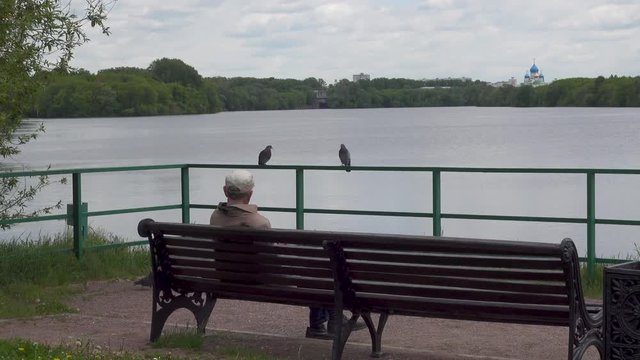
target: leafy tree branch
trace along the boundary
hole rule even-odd
[[[108,14],[117,0],[86,0],[86,8],[78,14],[73,10],[73,1],[62,2],[58,0],[1,0],[0,5],[0,156],[5,159],[19,153],[20,146],[37,137],[37,133],[45,129],[41,126],[33,133],[17,134],[24,115],[33,102],[33,96],[43,85],[43,77],[37,75],[45,70],[67,71],[75,49],[89,40],[85,32],[86,24],[101,29],[103,34],[109,35],[109,28],[104,25]],[[39,177],[34,184],[29,185],[26,179],[22,182],[14,178],[3,178],[0,182],[0,219],[4,220],[24,216],[34,216],[51,211],[54,207],[59,207],[60,203],[34,211],[27,211],[28,202],[32,200],[35,194],[50,183],[48,177]],[[10,226],[3,223],[0,227],[4,229]]]

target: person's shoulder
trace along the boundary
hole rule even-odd
[[[253,223],[253,227],[258,228],[263,228],[261,229],[267,228],[271,228],[270,220],[263,215],[257,212],[251,215],[251,222]]]
[[[268,218],[260,214],[256,214],[256,219],[259,224],[257,227],[260,228],[270,229],[271,228],[271,224]]]

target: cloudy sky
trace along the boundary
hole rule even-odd
[[[112,35],[106,38],[93,31],[88,32],[92,41],[78,50],[73,65],[92,71],[119,66],[147,67],[152,60],[164,57],[178,58],[193,66],[204,76],[241,76],[303,79],[309,77],[321,78],[330,83],[363,72],[375,77],[397,77],[417,79],[443,77],[466,77],[487,81],[506,80],[513,76],[520,80],[534,59],[548,80],[579,76],[640,75],[640,0],[355,0],[341,1],[319,0],[169,0],[118,0],[108,16]]]

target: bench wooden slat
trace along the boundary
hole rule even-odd
[[[241,244],[225,242],[215,242],[213,248],[216,251],[241,252],[259,253],[305,257],[326,259],[326,254],[321,247],[315,247],[315,248],[296,245],[282,245],[276,244],[268,246],[269,245],[251,244]]]
[[[515,304],[500,302],[469,301],[453,299],[421,298],[401,297],[382,295],[371,295],[364,294],[358,297],[367,307],[377,312],[390,311],[395,314],[413,315],[468,320],[485,321],[492,318],[497,321],[530,324],[559,325],[568,326],[569,307],[557,305]]]
[[[203,249],[192,249],[169,247],[167,249],[171,257],[197,258],[204,259],[209,259],[227,261],[231,261],[241,263],[282,264],[296,266],[313,267],[330,269],[330,264],[328,259],[320,259],[297,257],[290,257],[276,256],[272,254],[249,254],[226,252],[215,251]]]
[[[295,230],[277,229],[270,229],[268,234],[261,233],[262,229],[256,229],[237,227],[221,227],[206,225],[171,223],[162,223],[162,232],[164,237],[169,237],[173,236],[178,237],[184,236],[198,238],[229,238],[239,242],[270,243],[285,243],[301,245],[309,245],[322,246],[323,241],[331,238],[324,236],[314,236],[307,238],[301,238],[296,234]],[[149,230],[153,232],[158,222],[149,225]],[[211,232],[214,229],[215,234]]]
[[[474,256],[466,254],[461,254],[451,253],[447,254],[439,253],[430,253],[412,254],[392,252],[387,253],[363,251],[351,251],[345,248],[345,256],[351,260],[359,260],[376,262],[410,264],[435,265],[469,266],[478,267],[491,267],[504,268],[527,269],[558,269],[561,265],[560,257],[542,257],[504,256],[500,257],[496,256]]]
[[[399,296],[406,296],[430,298],[439,298],[501,302],[530,304],[534,303],[552,305],[568,305],[568,297],[565,295],[556,295],[502,291],[479,290],[447,287],[424,286],[391,284],[377,284],[354,282],[353,289],[358,297],[361,293],[374,294],[393,294]]]
[[[385,275],[377,273],[358,271],[352,271],[351,274],[354,281],[380,280],[398,283],[430,285],[437,286],[437,285],[464,288],[494,290],[514,291],[553,294],[567,294],[566,285],[564,282],[541,282],[506,280],[497,278],[493,279],[487,278],[468,278],[444,276],[425,276],[409,274],[389,274]]]
[[[321,246],[314,246],[316,247],[297,245],[283,245],[279,244],[265,245],[262,243],[242,242],[234,240],[228,241],[216,239],[206,239],[187,237],[173,237],[165,237],[167,245],[176,248],[180,247],[185,248],[204,249],[225,251],[238,252],[268,253],[286,255],[292,255],[306,257],[311,257],[326,258],[326,254]]]
[[[172,236],[168,235],[163,237],[166,244],[170,246],[180,246],[193,248],[197,248],[210,249],[216,241],[212,238],[201,238],[186,236]]]
[[[352,233],[325,231],[307,231],[301,238],[299,230],[277,229],[270,229],[267,234],[261,229],[239,228],[225,228],[206,225],[152,222],[146,225],[147,229],[152,232],[161,230],[165,236],[170,235],[204,237],[210,237],[214,233],[218,236],[230,236],[235,239],[240,239],[257,242],[284,242],[303,245],[321,245],[324,240],[340,240],[345,247],[358,247],[363,238],[367,239],[367,248],[374,248],[380,250],[408,250],[416,249],[420,251],[427,246],[433,252],[441,249],[445,251],[455,251],[459,253],[496,254],[508,254],[515,253],[535,255],[551,255],[559,252],[559,244],[532,242],[477,239],[423,236],[362,233]],[[392,236],[393,242],[388,241]]]
[[[303,288],[318,288],[330,290],[334,290],[333,278],[315,278],[287,275],[273,275],[262,272],[254,272],[248,271],[245,273],[222,271],[213,269],[193,268],[173,267],[172,271],[175,276],[179,276],[183,278],[187,276],[197,278],[216,280],[243,281],[248,282],[256,282],[264,285],[269,284],[295,286]]]
[[[482,279],[487,278],[491,278],[511,280],[550,281],[565,281],[564,273],[559,270],[541,270],[537,271],[532,269],[524,270],[500,269],[465,268],[459,267],[431,266],[424,266],[377,264],[376,268],[372,269],[369,264],[363,263],[352,262],[348,264],[352,271],[371,272],[389,274],[408,274],[428,276],[445,276]]]
[[[243,264],[242,269],[255,272],[260,271],[273,274],[287,274],[301,276],[325,278],[332,278],[332,273],[330,269],[326,268],[311,268],[295,266],[281,265],[255,264]],[[172,264],[176,266],[200,268],[210,269],[213,268],[221,270],[233,270],[239,268],[237,264],[226,262],[215,262],[211,260],[193,259],[183,258],[172,258]]]
[[[215,260],[214,256],[216,252],[212,249],[192,248],[175,247],[173,246],[166,246],[167,252],[170,257],[179,256],[192,258],[211,259]]]
[[[551,244],[535,242],[526,242],[495,240],[418,236],[392,235],[394,241],[389,241],[389,235],[378,234],[372,237],[366,237],[366,241],[362,242],[363,236],[344,236],[340,234],[330,239],[340,241],[344,249],[363,249],[379,251],[426,252],[438,252],[468,254],[485,255],[491,256],[500,255],[523,254],[531,256],[559,256],[560,248],[558,244]]]
[[[332,290],[327,290],[300,288],[284,286],[278,287],[272,286],[225,283],[215,280],[176,276],[174,280],[174,286],[181,288],[187,288],[195,291],[208,292],[214,292],[217,297],[258,301],[306,306],[324,306],[329,307],[334,304],[334,295]]]

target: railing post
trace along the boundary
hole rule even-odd
[[[587,174],[587,273],[588,281],[592,282],[595,278],[596,254],[595,244],[596,238],[596,226],[595,222],[596,218],[595,211],[595,172],[589,171]]]
[[[304,229],[304,173],[302,168],[297,168],[296,171],[296,229]]]
[[[190,195],[189,182],[189,168],[184,166],[181,170],[181,201],[182,219],[182,223],[190,223],[190,200],[189,193]]]
[[[432,195],[433,229],[433,236],[442,236],[441,229],[441,172],[438,170],[432,170]]]
[[[74,246],[73,250],[75,255],[79,259],[82,257],[85,237],[86,232],[84,228],[86,227],[86,214],[82,214],[81,180],[81,173],[72,173],[72,209],[73,231],[73,242]]]

